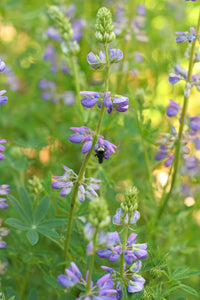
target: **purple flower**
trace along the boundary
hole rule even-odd
[[[106,62],[105,60],[105,56],[101,50],[98,57],[97,55],[96,55],[92,52],[90,52],[87,56],[87,61],[92,69],[98,70],[102,70],[105,66]]]
[[[178,75],[181,75],[186,81],[187,75],[187,73],[184,68],[180,66],[177,64],[174,68],[175,73]]]
[[[167,108],[167,112],[166,112],[168,117],[173,117],[177,115],[180,109],[180,107],[174,100],[170,99],[169,102],[170,100],[170,104]]]
[[[6,248],[7,246],[7,244],[4,240],[3,242],[1,236],[0,239],[0,250],[2,248]]]
[[[176,74],[172,73],[170,73],[169,76],[168,80],[170,84],[174,84],[180,81],[181,79],[181,77]]]
[[[143,288],[144,282],[145,284],[145,279],[142,277],[138,275],[136,276],[137,275],[133,276],[132,280],[130,281],[129,282],[127,289],[129,293],[135,293],[140,292]]]
[[[117,225],[128,224],[132,224],[136,223],[140,216],[140,215],[139,211],[136,210],[131,213],[130,216],[131,217],[128,217],[128,213],[126,213],[121,209],[123,208],[118,208],[116,212],[116,215],[114,215],[113,220],[113,224]]]
[[[100,97],[100,94],[97,92],[83,91],[79,93],[81,94],[80,95],[84,96],[86,98],[81,99],[81,103],[84,107],[91,108],[96,104]]]
[[[55,41],[61,41],[61,36],[60,38],[59,30],[55,28],[52,26],[51,26],[47,28],[46,33],[47,37],[48,37],[54,40]]]
[[[73,37],[72,41],[76,41],[79,42],[82,36],[82,30],[84,26],[83,21],[80,19],[75,19],[77,20],[73,21],[72,25],[73,29]]]
[[[6,93],[6,90],[1,90],[0,93],[0,105],[2,105],[6,103],[7,103],[8,99],[8,97],[6,96],[1,96]]]
[[[111,49],[109,50],[110,58],[110,63],[116,63],[120,62],[123,58],[123,52],[121,50],[117,49]]]
[[[157,160],[161,160],[165,158],[166,158],[167,154],[168,156],[168,151],[169,150],[165,149],[165,147],[161,145],[161,148],[157,150],[157,153],[159,154],[155,155],[155,159]]]
[[[195,41],[196,35],[195,30],[192,26],[190,29],[190,34],[187,32],[182,32],[176,31],[175,34],[177,35],[176,42],[178,43],[182,43],[186,41],[188,42],[186,43],[191,43],[194,39]]]
[[[9,186],[10,188],[10,186],[6,184],[2,184],[4,185],[0,185],[0,196],[4,195],[8,195],[10,192]]]
[[[194,132],[198,132],[196,131],[200,130],[200,116],[193,116],[195,117],[191,117],[190,120],[189,125],[190,129],[194,131]]]
[[[75,102],[75,95],[73,91],[67,91],[65,92],[64,92],[62,96],[64,104],[67,104],[65,105],[70,106],[74,104]]]
[[[68,136],[70,137],[69,138],[70,142],[75,143],[79,143],[83,142],[82,150],[81,150],[83,154],[87,153],[92,147],[93,131],[91,129],[84,126],[80,127],[71,127],[70,129],[77,133]]]
[[[174,155],[169,155],[166,161],[165,162],[165,166],[168,167],[172,165],[173,161]]]
[[[78,177],[78,175],[71,169],[65,166],[64,165],[64,170],[65,170],[64,174],[61,176],[54,176],[53,179],[56,180],[52,182],[51,187],[54,189],[61,190],[60,193],[60,197],[64,197],[69,194],[72,190],[74,182],[76,182]],[[78,197],[80,202],[84,202],[85,198],[85,196],[88,200],[92,200],[93,198],[98,196],[95,190],[99,190],[100,188],[99,182],[101,182],[101,180],[94,178],[85,178],[81,183],[78,189]]]
[[[145,5],[141,4],[142,5],[138,5],[137,8],[137,13],[140,15],[145,15],[146,14],[146,10]]]
[[[2,145],[1,144],[8,142],[4,139],[0,139],[0,160],[4,160],[5,158],[5,156],[1,153],[5,151],[5,147]]]
[[[65,270],[66,275],[60,274],[57,279],[58,282],[62,287],[67,288],[72,286],[78,283],[80,278],[82,277],[82,275],[80,271],[76,265],[75,263],[71,262],[71,267],[70,267],[66,269]]]
[[[0,209],[7,209],[8,208],[8,204],[4,203],[7,202],[7,199],[3,198],[0,198]]]
[[[55,48],[53,44],[48,44],[46,50],[46,51],[43,57],[44,60],[53,60],[55,56]]]
[[[4,71],[6,68],[5,62],[3,62],[0,58],[0,72],[4,72]]]
[[[117,96],[111,96],[111,92],[101,93],[90,91],[84,91],[79,94],[85,97],[82,100],[81,98],[81,103],[84,107],[91,108],[97,104],[100,109],[102,104],[107,108],[107,112],[110,114],[111,113],[113,109],[113,104],[115,108],[115,109],[120,112],[124,112],[127,111],[128,107],[128,103],[129,101],[127,97]]]

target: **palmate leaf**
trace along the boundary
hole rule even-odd
[[[38,232],[34,229],[32,229],[27,232],[27,237],[32,246],[36,244],[39,240],[39,236]]]
[[[30,229],[30,226],[27,225],[21,221],[15,218],[8,218],[5,222],[6,224],[13,227],[21,230],[25,230],[25,231]]]
[[[29,224],[29,219],[26,214],[24,209],[16,198],[10,195],[8,195],[8,198],[11,203],[12,204],[14,208],[22,219],[27,223]]]
[[[39,223],[45,216],[47,212],[49,204],[49,197],[47,196],[45,196],[39,203],[36,209],[35,216],[35,223],[38,224],[39,224]]]
[[[28,193],[27,192],[25,188],[21,187],[19,188],[19,192],[21,203],[23,207],[27,217],[31,223],[32,221],[33,223],[33,208],[31,200]]]

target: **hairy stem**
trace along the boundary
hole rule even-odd
[[[145,160],[146,168],[148,177],[150,184],[151,190],[151,194],[154,201],[155,203],[156,201],[156,199],[154,191],[153,184],[152,173],[149,161],[149,159],[146,144],[145,146],[145,141],[143,137],[143,133],[142,126],[141,127],[142,122],[141,118],[139,119],[137,111],[137,105],[135,102],[135,114],[138,127],[142,143],[143,149]]]
[[[86,295],[89,295],[91,287],[91,282],[93,270],[94,263],[96,251],[96,243],[97,231],[96,231],[93,238],[93,253],[90,258],[89,268],[88,271],[88,275],[86,287]]]
[[[179,163],[179,159],[181,147],[181,142],[183,131],[184,123],[188,105],[189,99],[189,97],[184,96],[184,100],[179,130],[174,159],[174,165],[172,179],[170,189],[164,200],[159,207],[157,212],[156,221],[159,220],[165,209],[171,196],[176,181],[177,173]],[[192,73],[194,62],[194,56],[196,40],[192,43],[192,44],[190,56],[188,72],[187,78],[187,82],[191,82]],[[196,35],[198,35],[200,30],[200,12],[197,26]]]
[[[89,159],[93,151],[93,149],[97,141],[101,128],[104,115],[105,111],[105,107],[102,105],[96,129],[94,139],[93,137],[93,142],[92,146],[90,150],[87,154],[81,166],[78,176],[78,178],[74,186],[71,201],[70,211],[68,225],[66,237],[65,241],[64,254],[64,260],[66,261],[68,257],[68,252],[70,239],[72,227],[75,204],[78,192],[79,184],[83,177],[88,164]],[[107,92],[109,87],[109,79],[110,69],[108,56],[108,52],[107,45],[105,45],[105,51],[107,64],[105,82],[105,92]]]
[[[78,102],[78,105],[81,110],[83,109],[80,101],[80,88],[78,76],[78,70],[76,58],[74,55],[72,58],[72,66],[74,77],[75,84],[76,94],[76,98]]]
[[[122,252],[120,262],[120,276],[123,280],[124,278],[124,252],[126,248],[126,244],[128,232],[128,226],[126,225],[125,224],[124,233],[122,248]]]

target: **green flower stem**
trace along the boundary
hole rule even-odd
[[[68,226],[65,242],[64,251],[64,260],[67,261],[68,256],[68,252],[70,239],[72,227],[75,204],[78,192],[79,184],[83,177],[88,164],[89,159],[93,151],[93,149],[97,141],[101,128],[104,115],[105,111],[105,108],[103,104],[100,113],[94,138],[93,137],[93,142],[92,146],[90,150],[85,157],[81,166],[78,176],[78,178],[74,186],[71,200],[70,213],[69,217]],[[107,46],[105,44],[105,49],[107,65],[106,73],[105,88],[105,92],[107,92],[109,87],[109,80],[110,68],[109,63]]]
[[[176,180],[178,167],[179,163],[179,159],[181,146],[181,142],[183,131],[184,123],[188,105],[189,99],[189,97],[184,97],[184,102],[182,111],[180,124],[178,136],[175,153],[174,162],[174,166],[171,184],[170,189],[163,202],[158,209],[157,215],[156,217],[156,221],[159,220],[165,209],[171,196]],[[194,62],[194,56],[196,40],[192,43],[192,44],[190,56],[188,72],[187,78],[187,82],[191,82],[192,73]],[[197,26],[196,35],[198,35],[200,30],[200,12]]]
[[[123,44],[125,44],[123,51],[123,62],[121,62],[119,70],[119,73],[116,79],[116,85],[115,89],[116,93],[121,94],[123,91],[124,85],[126,81],[127,77],[127,72],[125,73],[123,73],[124,68],[129,50],[130,46],[133,41],[132,37],[131,39],[130,37],[128,41],[123,41]],[[130,11],[130,14],[128,23],[127,28],[130,29],[131,27],[131,23],[134,16],[135,10],[135,1],[129,1],[132,3],[129,3],[128,7],[129,7],[128,11]]]
[[[93,270],[95,257],[96,251],[96,245],[97,231],[96,231],[93,238],[93,253],[90,258],[89,268],[88,271],[88,275],[86,287],[86,295],[89,295],[91,287],[91,282]]]
[[[145,146],[145,141],[143,137],[143,132],[141,124],[141,117],[139,121],[139,119],[137,111],[137,105],[135,102],[135,112],[136,120],[140,135],[142,143],[146,166],[148,178],[150,183],[151,189],[152,199],[153,197],[154,202],[156,202],[156,199],[154,191],[153,184],[152,173],[149,161],[149,159],[146,144]]]
[[[126,244],[128,232],[128,225],[125,225],[124,230],[124,234],[122,248],[122,252],[120,262],[120,276],[123,280],[124,278],[124,252],[126,248]]]
[[[73,56],[72,59],[72,68],[74,76],[75,85],[76,93],[76,98],[78,102],[79,107],[81,110],[81,111],[83,110],[80,100],[81,100],[80,95],[80,88],[78,76],[78,68],[76,60],[76,56]]]

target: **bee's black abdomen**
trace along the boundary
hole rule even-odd
[[[103,162],[104,155],[105,151],[104,148],[101,147],[99,148],[95,151],[96,153],[96,155],[98,158],[99,163],[102,164]]]

